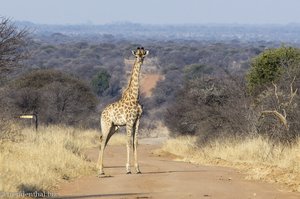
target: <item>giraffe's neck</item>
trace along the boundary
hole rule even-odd
[[[138,101],[139,95],[139,79],[140,71],[142,63],[142,62],[135,60],[132,71],[130,80],[127,88],[124,92],[122,97],[125,101],[126,100]]]

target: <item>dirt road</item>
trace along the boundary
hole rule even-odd
[[[140,168],[143,174],[137,175],[138,174],[125,175],[125,164],[126,150],[125,146],[108,146],[105,155],[104,163],[105,167],[106,177],[100,178],[93,176],[86,176],[69,183],[63,184],[58,191],[59,198],[82,199],[105,198],[137,198],[135,199],[156,198],[162,199],[167,198],[185,198],[226,199],[300,199],[300,194],[280,191],[278,186],[255,181],[250,181],[244,180],[244,176],[233,169],[221,167],[200,166],[182,162],[172,161],[172,157],[169,156],[159,157],[151,153],[160,146],[156,144],[148,144],[145,142],[139,145]],[[97,161],[98,149],[93,149],[87,152],[92,161]]]

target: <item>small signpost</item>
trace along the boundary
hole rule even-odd
[[[38,115],[36,114],[23,114],[25,115],[20,115],[19,118],[24,119],[31,119],[35,121],[35,128],[37,132],[38,128]]]
[[[20,116],[19,117],[19,118],[28,119],[33,119],[35,117],[32,115],[22,115]]]

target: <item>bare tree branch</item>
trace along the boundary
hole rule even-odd
[[[273,115],[278,118],[280,122],[284,125],[287,130],[288,128],[288,124],[286,118],[286,113],[285,116],[277,111],[277,110],[270,111],[266,110],[267,111],[262,111],[262,114],[269,114]]]
[[[289,127],[287,119],[287,115],[286,111],[288,107],[289,108],[292,103],[295,96],[296,96],[297,92],[298,89],[294,90],[293,87],[296,77],[294,77],[290,84],[290,92],[289,96],[288,94],[280,98],[283,100],[280,100],[278,93],[278,88],[276,84],[272,82],[272,83],[274,87],[274,93],[276,100],[277,104],[277,108],[274,110],[265,110],[261,112],[262,115],[266,115],[267,114],[275,116],[284,126],[288,131]],[[288,101],[289,102],[285,102],[283,101],[284,99]]]
[[[288,105],[288,106],[291,105],[293,98],[296,96],[298,89],[297,87],[295,91],[293,89],[293,84],[296,78],[296,76],[295,76],[292,81],[290,85],[290,96],[291,94],[290,99]]]
[[[277,90],[277,86],[273,81],[272,83],[274,87],[274,93],[278,104],[280,107],[280,103],[277,91],[278,89]]]
[[[10,19],[6,18],[0,17],[0,74],[3,75],[11,71],[15,68],[19,66],[19,62],[24,58],[26,57],[23,47],[24,47],[27,41],[28,31],[25,29],[19,29],[12,23]]]

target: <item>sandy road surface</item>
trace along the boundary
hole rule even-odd
[[[57,192],[59,198],[82,199],[105,198],[134,198],[138,199],[153,198],[157,198],[161,199],[168,198],[178,198],[233,199],[300,199],[300,193],[292,193],[280,191],[278,186],[255,181],[250,181],[244,180],[242,175],[235,170],[229,168],[193,165],[188,163],[172,161],[172,158],[167,156],[159,157],[151,152],[160,146],[146,141],[139,146],[140,167],[142,174],[137,174],[125,175],[125,168],[126,146],[108,146],[105,155],[104,161],[106,177],[100,178],[93,176],[87,176],[68,183],[62,184]],[[88,151],[88,155],[92,161],[97,161],[98,149],[93,149]]]

